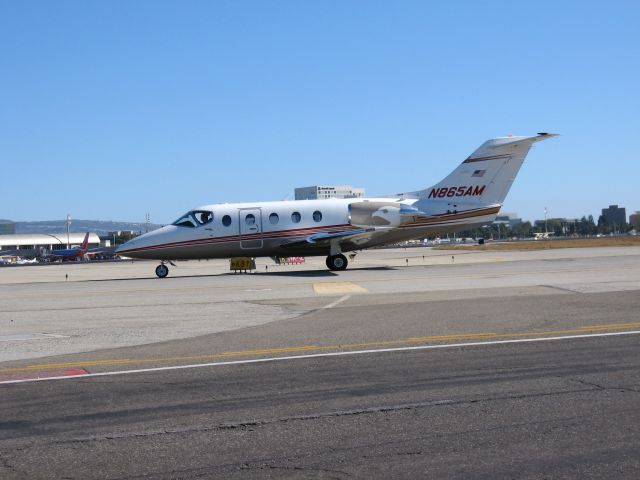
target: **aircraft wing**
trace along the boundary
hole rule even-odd
[[[337,232],[312,234],[303,239],[287,243],[282,245],[283,248],[298,247],[313,244],[317,245],[328,244],[335,239],[339,239],[339,242],[348,241],[355,243],[366,243],[377,233],[381,233],[382,229],[370,228],[362,228],[358,229],[354,229]]]

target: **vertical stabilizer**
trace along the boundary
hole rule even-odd
[[[88,249],[89,237],[90,233],[88,231],[85,236],[82,244],[80,249],[83,253],[87,251]]]
[[[432,205],[442,202],[443,208],[448,205],[452,210],[461,205],[472,207],[502,204],[533,143],[555,136],[555,134],[541,133],[535,136],[507,137],[496,138],[486,141],[465,160],[450,174],[440,182],[427,189],[417,192],[419,201],[427,200]]]

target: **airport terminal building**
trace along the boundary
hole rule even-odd
[[[67,240],[70,246],[83,244],[82,243],[87,232],[70,233],[68,239],[66,233],[46,234],[26,234],[0,235],[0,251],[13,251],[17,254],[26,256],[35,254],[35,252],[43,249],[49,251],[53,251],[67,248]],[[90,233],[89,238],[89,248],[100,246],[100,239],[96,233]]]

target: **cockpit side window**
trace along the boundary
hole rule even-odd
[[[204,210],[195,210],[186,213],[173,223],[173,225],[192,228],[207,224],[213,221],[213,212]]]
[[[178,226],[193,228],[197,227],[197,223],[190,212],[187,213],[174,222],[173,221],[173,225]]]
[[[213,219],[213,212],[204,210],[197,210],[193,212],[197,222],[201,225],[204,225],[209,223],[214,220]]]

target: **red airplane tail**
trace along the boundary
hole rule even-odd
[[[88,249],[89,237],[90,233],[88,231],[85,236],[82,244],[80,249],[84,254]]]

